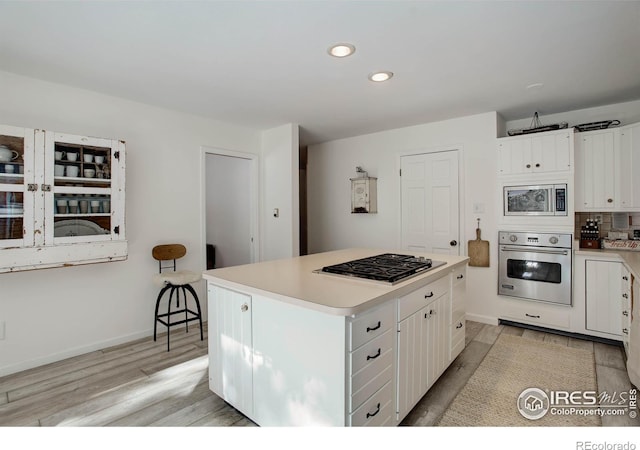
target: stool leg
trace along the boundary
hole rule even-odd
[[[158,295],[155,307],[154,322],[154,341],[156,341],[157,324],[158,320],[158,314],[160,302],[162,297],[167,290],[172,286],[169,285],[165,285],[161,290]]]
[[[173,295],[177,288],[176,286],[171,285],[171,290],[168,304],[167,317],[167,350],[169,353],[170,349],[170,341],[171,313],[171,302]]]
[[[196,308],[197,308],[200,327],[201,342],[203,339],[203,331],[202,316],[200,304],[198,297],[195,291],[191,285],[185,285],[184,288],[186,288],[191,293],[194,298],[196,304]]]
[[[185,317],[185,332],[188,333],[188,322],[189,324],[188,315],[188,306],[187,297],[184,285],[180,286],[182,290],[184,303]]]

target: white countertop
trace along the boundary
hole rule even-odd
[[[573,252],[577,255],[596,255],[600,257],[616,256],[624,262],[632,273],[636,279],[640,279],[640,251],[605,249],[589,249],[579,248],[579,240]]]
[[[213,284],[251,294],[262,295],[282,301],[334,315],[346,316],[358,313],[391,299],[399,297],[419,288],[448,273],[455,268],[467,263],[470,258],[438,254],[431,254],[399,250],[361,249],[347,249],[336,251],[210,270],[203,273],[203,278]],[[415,255],[446,262],[446,264],[394,285],[389,285],[374,281],[355,278],[349,278],[314,272],[322,267],[388,252]]]

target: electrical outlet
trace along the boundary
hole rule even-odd
[[[597,214],[594,219],[597,223],[598,225],[602,224],[602,216],[601,214]]]
[[[4,340],[5,338],[5,321],[0,321],[0,340]]]

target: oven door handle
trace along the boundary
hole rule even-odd
[[[528,248],[522,248],[506,247],[501,247],[502,251],[510,252],[531,253],[553,254],[556,255],[564,255],[564,256],[568,255],[568,250],[553,250],[538,248],[526,247]]]

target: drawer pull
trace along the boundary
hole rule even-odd
[[[625,316],[629,316],[629,312],[628,311],[624,311],[621,313]]]
[[[378,321],[377,325],[374,327],[367,327],[366,331],[368,332],[377,330],[378,329],[381,327],[381,321]]]
[[[460,279],[461,279],[465,276],[462,274],[459,275],[455,278]]]
[[[380,402],[377,404],[377,408],[375,412],[371,413],[368,412],[366,415],[366,418],[374,417],[376,415],[380,412],[381,403]]]
[[[374,359],[375,359],[381,355],[381,348],[378,348],[377,354],[376,354],[373,356],[367,355],[367,361]]]
[[[430,298],[434,296],[434,293],[431,291],[430,293],[425,295],[425,299],[428,298]]]
[[[622,297],[626,299],[627,297],[628,299],[628,295],[629,294],[626,293],[622,294]]]
[[[528,317],[539,319],[540,317],[540,315],[531,315],[527,313],[524,314]]]
[[[627,276],[623,276],[622,278],[624,281],[628,281],[628,277]]]
[[[456,329],[459,329],[463,327],[463,324],[460,322],[456,327]]]
[[[629,334],[629,332],[627,328],[625,328],[621,331],[625,334]]]

